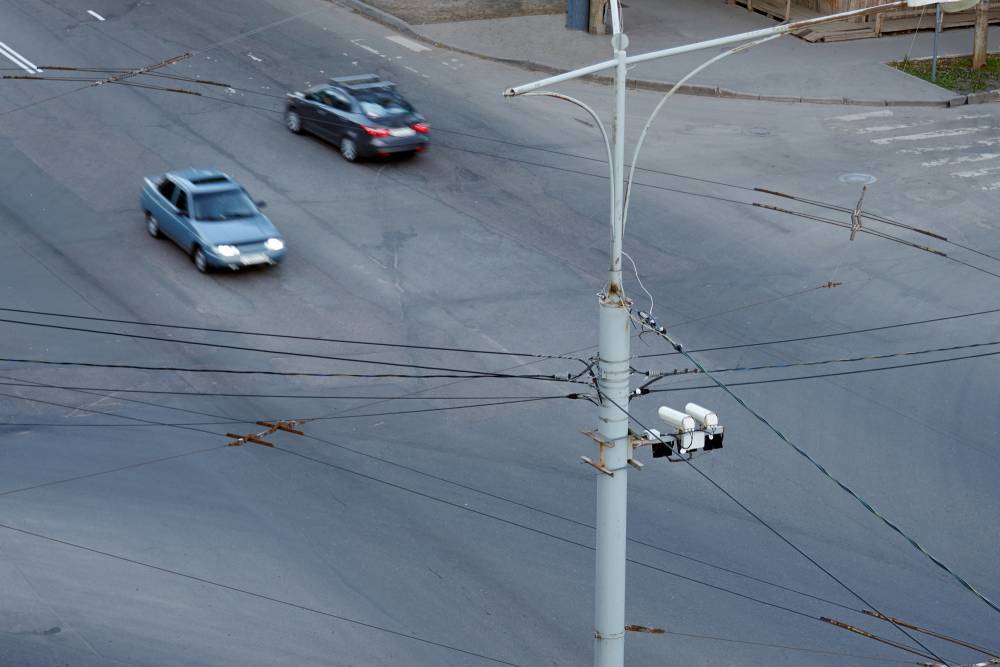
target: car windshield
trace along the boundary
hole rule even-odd
[[[356,97],[364,114],[370,118],[379,118],[390,116],[407,114],[413,112],[412,106],[396,94],[384,91],[362,93]]]
[[[196,219],[202,220],[217,221],[257,216],[257,208],[244,191],[240,190],[226,190],[226,191],[198,194],[194,198],[194,212]]]

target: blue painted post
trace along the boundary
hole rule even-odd
[[[567,0],[566,21],[566,29],[588,31],[590,3],[590,0]]]

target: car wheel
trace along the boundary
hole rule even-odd
[[[208,273],[210,267],[206,256],[202,249],[199,247],[195,249],[193,257],[194,264],[200,273]]]
[[[357,146],[353,139],[347,137],[343,137],[340,143],[340,151],[343,158],[349,162],[355,162],[358,157],[358,153]]]
[[[146,229],[150,236],[154,238],[160,238],[161,234],[158,223],[154,216],[150,212],[146,211],[145,213]]]
[[[301,117],[295,111],[287,111],[285,115],[285,123],[287,128],[292,132],[296,134],[300,134],[302,130]]]

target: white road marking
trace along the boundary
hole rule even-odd
[[[359,39],[351,40],[353,44],[376,55],[381,55],[379,51],[371,47],[361,44]]]
[[[386,39],[406,48],[416,52],[428,51],[431,50],[430,48],[401,36],[391,35],[393,36],[386,36]]]
[[[832,120],[836,120],[848,122],[878,117],[888,117],[893,116],[893,112],[887,109],[885,110],[875,111],[851,114],[833,117]]]
[[[421,73],[417,70],[409,66],[404,65],[403,67],[408,70],[416,74],[420,74]]]
[[[982,131],[993,129],[991,126],[978,126],[978,127],[950,129],[907,135],[874,139],[870,139],[872,143],[884,145],[894,141],[916,141],[944,137],[964,135]]]
[[[1000,144],[1000,137],[994,137],[992,138],[983,140],[979,140],[975,143],[982,145],[989,146]]]
[[[951,175],[955,177],[964,178],[973,178],[986,175],[993,172],[1000,171],[1000,166],[994,167],[985,167],[980,169],[960,172],[952,172]]]
[[[963,114],[965,115],[960,115],[955,118],[957,119],[972,119],[991,118],[993,114]]]
[[[923,167],[933,167],[945,165],[952,165],[970,162],[981,162],[1000,158],[1000,153],[979,153],[981,154],[967,155],[951,158],[947,157],[922,163]]]
[[[16,65],[29,73],[40,73],[43,71],[38,68],[26,58],[4,43],[0,41],[0,54],[12,61]]]
[[[941,152],[967,149],[972,148],[972,144],[964,144],[960,145],[956,145],[935,147],[918,147],[910,149],[899,149],[895,152],[902,154],[920,154],[932,152]],[[986,142],[977,142],[981,144]]]
[[[256,62],[263,62],[263,59],[255,56],[252,52],[248,52],[248,57],[252,60]]]
[[[931,120],[914,123],[891,125],[874,126],[863,128],[856,130],[856,134],[865,134],[879,132],[885,132],[913,127],[930,125],[935,123],[935,121]]]
[[[1000,181],[983,186],[981,189],[987,191],[997,190],[1000,189]]]
[[[86,10],[88,11],[86,12],[99,21],[105,21],[106,19],[96,12],[92,10]]]

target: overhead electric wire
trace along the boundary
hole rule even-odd
[[[983,353],[901,364],[806,375],[733,382],[726,383],[729,387],[738,386],[747,386],[787,382],[852,375],[901,369],[940,364],[956,361],[989,357],[1000,355],[1000,351]],[[685,390],[708,389],[718,388],[717,384],[652,389],[645,393],[662,393]],[[713,372],[693,371],[688,375],[704,375],[708,376]],[[683,373],[664,377],[684,377]]]
[[[593,530],[594,525],[551,512],[459,482],[405,465],[396,461],[346,446],[305,432],[303,437],[432,479],[542,514]],[[857,613],[861,611],[831,600],[715,564],[630,537],[630,542],[753,581]],[[0,492],[1,496],[102,475],[214,450],[228,445],[221,445],[192,451],[69,478]],[[156,423],[161,426],[220,425],[253,423],[247,420],[238,422],[225,421],[184,424]],[[223,418],[225,416],[179,408],[170,408],[205,416]],[[89,409],[46,401],[37,402],[85,411]],[[135,426],[121,423],[108,425],[94,424],[75,424],[66,426]],[[73,390],[77,392],[111,398],[116,397],[91,391]],[[124,415],[95,411],[99,414],[119,416],[123,419],[138,419]],[[0,428],[7,426],[22,426],[22,424],[0,424]],[[5,394],[0,395],[33,400],[39,400]],[[137,401],[143,404],[154,405],[143,401]],[[142,425],[152,425],[143,420]],[[34,426],[37,424],[23,424],[23,426]]]
[[[570,544],[590,550],[594,547],[513,521],[471,508],[466,505],[456,503],[388,481],[316,458],[279,447],[273,448],[285,453],[312,461],[345,472],[410,493],[445,504],[451,507],[489,518]],[[640,561],[628,559],[628,562],[665,574],[698,584],[760,604],[816,620],[821,618],[782,605],[764,600],[723,587],[677,573]],[[150,423],[150,420],[140,418],[127,415],[120,415],[84,407],[75,409],[113,416],[144,423]],[[828,601],[813,595],[797,591],[779,585],[780,588],[824,602],[860,613],[860,611],[832,601]],[[346,449],[355,453],[364,454],[357,451],[317,437],[306,434],[306,436],[314,440]],[[116,468],[109,470],[90,473],[84,477],[93,477],[114,472],[125,468]],[[73,481],[81,477],[74,477],[69,479],[52,481],[45,484],[47,486]],[[76,407],[34,399],[26,399],[66,407]],[[22,397],[0,393],[0,396],[7,396],[13,398],[22,398]],[[30,489],[10,490],[13,493]],[[203,431],[212,435],[219,435],[208,431]],[[398,467],[410,469],[397,463]],[[183,455],[191,455],[197,452],[190,452]],[[173,426],[169,424],[160,424],[164,426]],[[474,489],[466,487],[478,492],[485,493]],[[643,545],[648,546],[657,549],[652,545]],[[759,581],[767,583],[764,579]],[[434,476],[421,473],[430,477]]]
[[[851,363],[881,359],[894,358],[968,349],[973,349],[982,347],[1000,345],[1000,340],[909,351],[872,354],[821,360],[809,361],[790,362],[752,366],[744,366],[713,369],[709,372],[716,373],[739,372],[809,367],[832,364]],[[697,369],[691,368],[676,369],[671,372],[657,373],[660,377],[653,379],[656,381],[672,377],[702,373]],[[960,359],[965,357],[945,359],[944,361]]]
[[[1,528],[76,549],[196,582],[288,607],[319,615],[362,627],[473,657],[494,663],[519,667],[516,663],[511,662],[466,649],[421,637],[417,635],[392,629],[346,616],[322,610],[216,581],[181,571],[160,566],[103,550],[57,538],[38,532],[0,523]]]
[[[902,537],[916,550],[926,557],[939,568],[948,574],[964,588],[996,612],[1000,614],[1000,608],[965,579],[930,553],[912,537],[901,528],[883,515],[876,508],[843,482],[834,476],[821,464],[807,452],[794,443],[767,419],[751,407],[731,390],[726,384],[716,378],[690,353],[686,351],[667,334],[661,334],[672,346],[707,376],[717,387],[721,389],[792,449],[806,460],[839,488],[860,504],[866,510],[881,521],[885,526]]]
[[[570,380],[552,375],[510,375],[498,372],[481,371],[373,360],[360,360],[348,357],[278,350],[190,340],[140,334],[91,329],[48,323],[33,322],[0,318],[0,322],[20,325],[137,339],[242,351],[258,352],[277,355],[336,361],[358,364],[366,364],[466,374],[473,377],[491,378],[523,379],[566,382]]]
[[[581,361],[580,358],[562,355],[550,355],[469,348],[393,343],[348,339],[275,333],[174,324],[102,317],[77,315],[57,312],[5,307],[0,307],[0,311],[33,315],[121,324],[213,333],[233,334],[291,340],[358,345],[363,346],[478,354],[485,355],[524,357]]]
[[[825,574],[832,580],[869,608],[881,612],[845,582],[809,555],[763,518],[688,459],[682,457],[681,460],[719,491],[783,542]],[[628,410],[609,397],[605,393],[602,397],[616,407],[625,416],[647,432],[652,434],[652,431],[631,414]],[[938,656],[918,639],[901,627],[891,621],[887,621],[892,624],[917,645],[921,647],[936,659],[944,663],[945,661]],[[660,436],[655,436],[662,444],[667,445]]]
[[[458,401],[481,400],[542,400],[556,398],[568,398],[566,394],[538,396],[448,396],[414,397],[386,396],[307,394],[279,394],[167,390],[112,387],[85,387],[46,383],[0,382],[0,386],[13,386],[20,387],[43,386],[54,389],[69,390],[83,390],[113,394],[140,394],[182,396],[248,398],[293,399],[356,400],[370,399],[387,400],[454,400]]]
[[[688,350],[692,353],[696,353],[746,348],[797,342],[802,342],[851,335],[861,334],[932,323],[961,319],[983,315],[1000,313],[1000,308],[991,308],[991,309],[914,321],[836,332],[747,343],[701,348]],[[639,355],[638,359],[680,355],[678,351]]]

